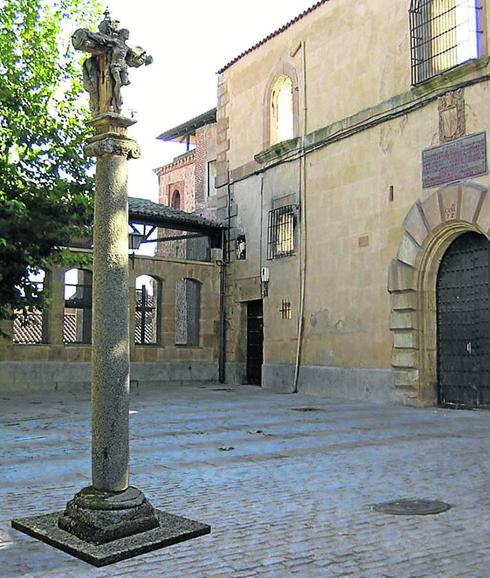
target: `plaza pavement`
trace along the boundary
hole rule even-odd
[[[90,409],[88,393],[0,394],[0,578],[32,576],[45,578],[64,577],[228,577],[429,577],[490,577],[490,412],[408,408],[361,402],[348,402],[301,395],[278,395],[248,386],[233,388],[207,385],[135,390],[132,395],[131,435],[132,439],[131,482],[143,490],[156,507],[211,524],[212,534],[103,568],[98,569],[9,528],[9,519],[62,509],[77,490],[90,483]],[[433,516],[390,516],[372,511],[370,504],[408,497],[440,499],[453,505],[448,512]],[[292,411],[309,407],[318,411]]]

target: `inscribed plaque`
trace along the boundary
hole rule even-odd
[[[487,173],[486,132],[474,134],[445,144],[422,151],[422,180],[423,188],[428,188],[453,182]]]

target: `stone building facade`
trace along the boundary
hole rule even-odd
[[[217,119],[217,215],[229,225],[226,308],[227,322],[227,373],[229,380],[255,382],[276,390],[316,392],[344,398],[390,400],[410,404],[490,405],[490,354],[488,276],[490,201],[485,138],[490,129],[488,40],[490,29],[490,3],[485,0],[340,1],[323,0],[227,64],[219,73]],[[481,265],[471,265],[473,254],[479,253]],[[471,298],[479,282],[481,294]],[[482,278],[478,283],[470,280],[478,273]]]
[[[209,259],[204,261],[136,255],[130,248],[129,271],[130,301],[129,305],[131,380],[142,385],[156,385],[194,381],[216,382],[220,374],[221,354],[220,333],[221,305],[220,298],[222,278],[221,268]],[[0,391],[13,391],[83,387],[89,388],[91,377],[92,263],[89,238],[78,251],[77,266],[52,268],[38,273],[32,279],[41,291],[47,288],[48,306],[43,312],[34,310],[29,314],[28,325],[23,326],[21,317],[9,322],[2,322],[0,329],[9,336],[0,338]],[[177,230],[206,235],[211,246],[218,247],[222,244],[222,226],[208,219],[167,208],[144,199],[129,198],[130,233],[149,237],[155,227],[171,227]]]
[[[173,161],[154,170],[158,178],[159,203],[188,212],[194,212],[212,219],[216,217],[216,191],[215,187],[216,167],[216,109],[213,109],[163,133],[158,138],[164,141],[186,144],[187,151],[176,157]],[[190,258],[201,258],[207,253],[202,241],[180,241],[176,240],[158,244],[157,249],[157,255],[169,257]],[[161,235],[173,235],[171,230]]]

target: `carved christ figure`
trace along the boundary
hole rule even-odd
[[[140,47],[132,47],[125,44],[129,37],[129,30],[120,28],[119,22],[111,19],[107,10],[105,16],[98,27],[99,32],[92,32],[86,29],[78,29],[72,36],[72,42],[75,49],[93,54],[83,62],[83,79],[84,87],[90,96],[90,107],[94,116],[101,113],[108,112],[120,113],[122,108],[121,87],[130,84],[128,71],[128,67],[137,67],[150,64],[153,59]]]

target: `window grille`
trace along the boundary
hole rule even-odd
[[[81,343],[86,344],[91,342],[92,293],[92,272],[85,270],[70,270],[65,275],[65,302],[63,332],[63,339],[65,344]]]
[[[18,311],[15,312],[13,327],[13,343],[23,345],[40,344],[46,341],[46,319],[43,311],[34,307],[26,312]],[[29,281],[33,293],[38,295],[40,300],[45,287],[45,272],[41,271],[37,274],[29,273]]]
[[[282,300],[282,305],[280,311],[281,315],[281,319],[285,320],[289,320],[292,319],[292,309],[290,301],[286,300]]]
[[[294,254],[294,205],[289,205],[269,211],[268,232],[268,250],[267,257],[269,260],[289,256]]]
[[[135,343],[138,345],[153,345],[157,344],[158,338],[158,334],[157,305],[156,306],[157,297],[149,293],[147,286],[143,284],[141,288],[136,290],[136,307],[135,330]]]
[[[412,84],[415,85],[431,78],[442,72],[469,60],[479,56],[479,42],[482,32],[479,28],[480,19],[479,14],[482,9],[482,0],[412,0],[409,12],[410,20],[411,53],[412,69]]]

